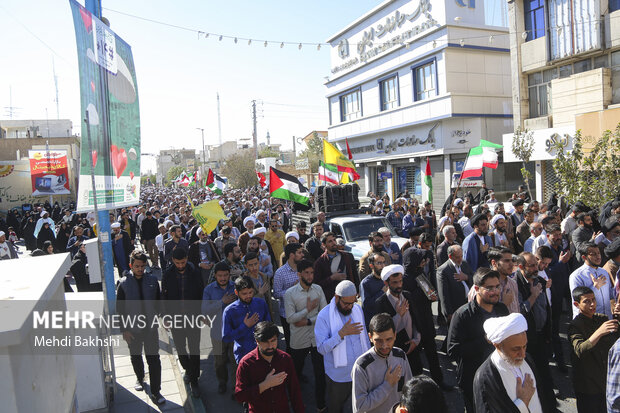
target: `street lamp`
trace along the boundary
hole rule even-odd
[[[201,171],[201,180],[204,175],[205,159],[205,154],[204,135],[204,128],[195,128],[201,131],[202,139],[202,153],[203,151],[202,157],[203,159]]]

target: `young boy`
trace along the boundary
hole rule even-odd
[[[606,315],[595,313],[597,305],[595,294],[589,287],[579,286],[572,291],[574,306],[578,308],[579,313],[570,323],[568,329],[568,336],[573,349],[571,356],[573,367],[573,381],[577,402],[577,409],[579,413],[606,412],[606,404],[605,393],[606,389],[607,357],[610,348],[619,337],[617,319],[609,320]]]

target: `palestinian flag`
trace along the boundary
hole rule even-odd
[[[270,168],[270,176],[269,191],[271,197],[281,199],[290,200],[296,203],[307,205],[309,200],[310,195],[308,189],[302,185],[300,181],[295,177],[273,168]]]
[[[336,165],[329,164],[323,163],[325,162],[319,160],[318,179],[326,182],[327,183],[331,183],[338,186],[339,180],[338,173],[338,169]]]
[[[209,170],[206,183],[206,187],[210,190],[219,195],[222,195],[223,191],[226,187],[226,183],[225,180],[216,174],[210,169]]]
[[[189,186],[196,186],[198,179],[198,177],[197,170],[190,178]]]
[[[498,165],[498,156],[495,149],[500,149],[504,146],[480,139],[480,145],[471,149],[468,156],[460,179],[463,180],[472,177],[480,177],[483,171],[483,167],[489,167],[487,168],[497,169]]]
[[[432,194],[432,177],[431,172],[430,161],[428,157],[427,156],[426,165],[424,176],[424,185],[426,186],[427,190],[427,200],[432,203],[433,199]]]

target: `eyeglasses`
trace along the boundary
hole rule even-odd
[[[479,287],[485,290],[490,292],[493,291],[500,291],[501,289],[501,285],[497,284],[499,285],[493,286],[488,286],[490,287],[483,286]]]

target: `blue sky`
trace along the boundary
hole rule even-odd
[[[313,130],[327,130],[328,120],[324,78],[330,73],[329,48],[324,46],[317,52],[316,47],[287,45],[283,48],[274,43],[264,47],[264,40],[317,43],[321,42],[378,4],[379,0],[254,1],[229,1],[103,0],[104,15],[110,20],[112,29],[132,46],[137,74],[141,114],[142,152],[154,153],[172,146],[198,149],[201,145],[200,128],[205,128],[205,144],[218,144],[216,92],[220,94],[223,141],[252,138],[251,99],[261,100],[258,136],[261,143],[269,130],[273,143],[282,143],[284,148],[292,148],[292,136],[303,136]],[[52,63],[54,59],[59,90],[60,118],[73,119],[75,131],[79,133],[80,108],[76,48],[69,1],[63,0],[0,0],[0,57],[0,120],[9,118],[6,107],[17,107],[13,119],[44,119],[57,117]],[[213,35],[199,38],[197,33],[140,20],[124,14],[134,15],[200,31],[255,39],[250,46],[245,41],[219,40]],[[155,164],[143,157],[143,171]],[[8,97],[12,89],[12,104]]]

